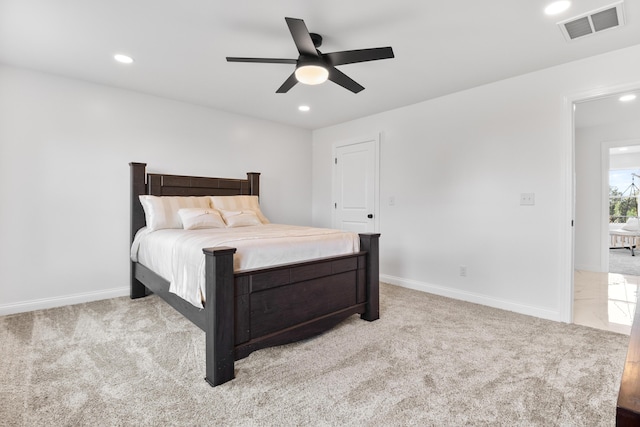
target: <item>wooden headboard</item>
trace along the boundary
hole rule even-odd
[[[214,196],[237,195],[254,195],[259,196],[259,181],[260,173],[254,172],[247,173],[247,179],[219,178],[199,177],[163,174],[146,174],[146,164],[130,162],[131,189],[131,242],[133,242],[136,232],[145,225],[145,218],[144,211],[139,199],[138,195],[175,196]]]

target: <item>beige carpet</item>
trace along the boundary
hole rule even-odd
[[[383,284],[381,294],[381,319],[371,323],[352,317],[328,333],[305,342],[259,351],[236,363],[236,380],[212,389],[204,380],[204,334],[156,297],[133,301],[122,298],[16,315],[0,317],[0,425],[16,426],[243,425],[267,426],[380,425],[459,426],[463,425],[580,426],[614,425],[616,399],[629,337],[579,326],[551,322]]]

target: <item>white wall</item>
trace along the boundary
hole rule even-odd
[[[631,153],[617,153],[610,155],[609,170],[640,169],[640,152],[633,152]],[[631,146],[632,145],[640,145],[640,116],[637,122],[621,124],[615,128],[623,129],[628,125],[633,131],[628,135],[633,135],[633,137],[614,140],[614,142]],[[627,187],[621,187],[619,191],[625,191]],[[636,176],[634,181],[640,181]],[[631,182],[631,178],[628,183],[630,186]],[[637,186],[640,182],[636,182]]]
[[[207,176],[244,177],[249,170],[261,172],[261,200],[264,212],[274,222],[307,224],[311,223],[311,132],[268,122],[151,96],[14,68],[0,66],[0,240],[0,314],[128,294],[129,265],[129,161],[146,162],[150,171]]]
[[[603,144],[610,146],[622,146],[631,142],[640,143],[640,118],[634,122],[620,122],[613,125],[606,125],[578,128],[575,134],[576,211],[575,216],[575,268],[579,270],[602,272],[608,271],[608,261],[605,248],[608,244],[608,217],[603,217],[603,203],[608,206],[608,198],[603,201],[603,176],[608,172],[602,170],[602,150]],[[610,169],[640,166],[640,154],[611,155]],[[616,162],[616,158],[626,159]]]
[[[331,148],[333,143],[381,130],[381,276],[388,282],[543,317],[560,320],[566,317],[567,307],[562,307],[568,285],[563,262],[569,245],[564,243],[569,232],[566,195],[570,192],[570,111],[566,99],[597,87],[605,87],[640,81],[640,50],[638,46],[506,80],[313,132],[313,224],[320,226],[331,225]],[[535,206],[519,206],[520,193],[535,193]],[[467,277],[459,276],[460,266],[467,266]],[[389,196],[395,196],[395,207],[388,204]]]

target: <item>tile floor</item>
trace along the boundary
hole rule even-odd
[[[591,327],[608,330],[629,335],[636,307],[637,294],[640,283],[640,277],[613,273],[602,273],[576,270],[574,277],[574,323]]]

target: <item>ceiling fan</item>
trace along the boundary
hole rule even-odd
[[[361,92],[365,88],[334,67],[341,65],[384,59],[394,58],[392,47],[387,47],[353,50],[328,53],[321,53],[318,49],[322,43],[322,37],[318,34],[309,32],[303,20],[286,17],[286,21],[299,54],[298,59],[260,58],[226,57],[228,62],[276,63],[283,64],[296,64],[295,70],[275,93],[286,93],[299,82],[306,84],[313,85],[322,83],[328,79],[354,93]]]

